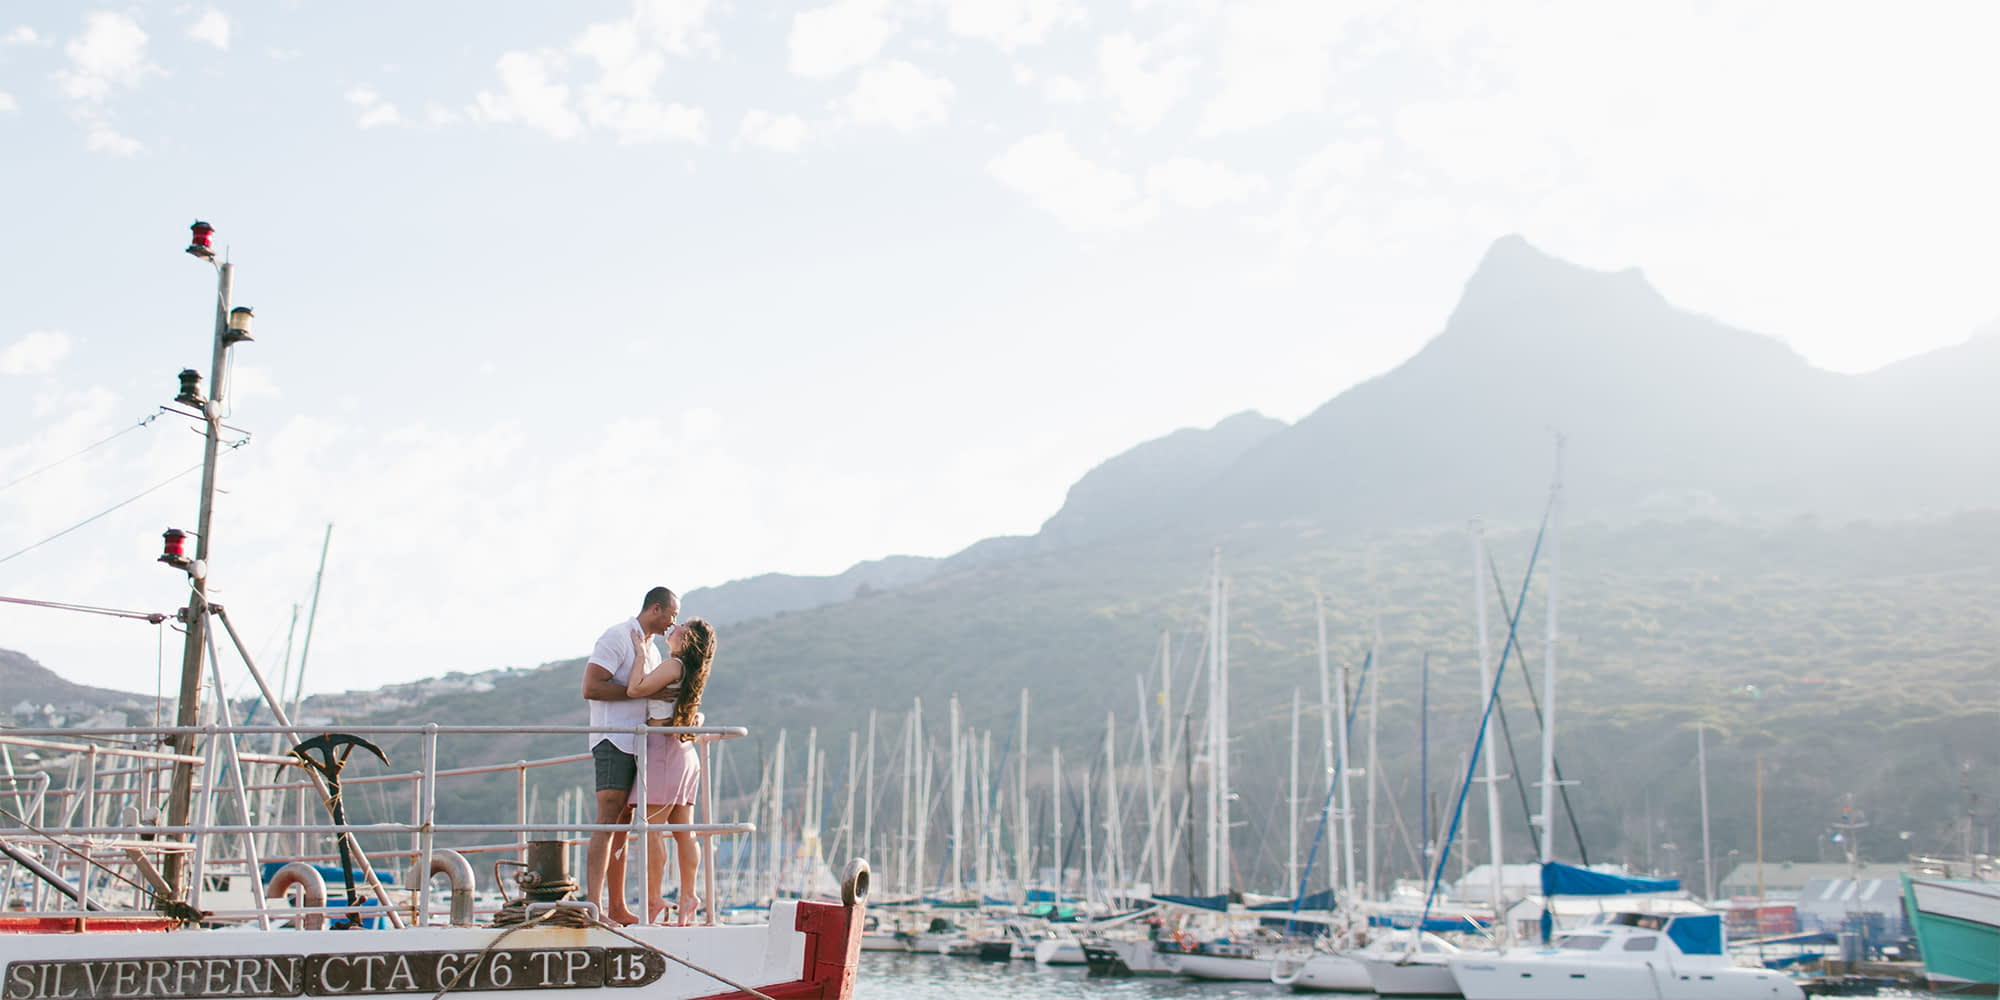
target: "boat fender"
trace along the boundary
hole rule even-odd
[[[266,887],[266,899],[283,899],[294,885],[301,889],[301,906],[308,908],[323,908],[326,903],[326,889],[323,877],[317,868],[303,862],[294,861],[284,865],[275,872]],[[303,915],[302,926],[309,930],[318,930],[324,926],[325,914],[311,913]]]
[[[473,922],[474,896],[476,888],[474,870],[468,861],[458,852],[448,849],[433,849],[429,874],[432,878],[441,873],[447,876],[451,886],[450,922],[452,926],[471,926]]]
[[[857,857],[850,860],[844,868],[841,885],[842,901],[845,906],[851,908],[866,900],[870,887],[870,867],[865,859]]]

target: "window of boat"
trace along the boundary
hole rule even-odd
[[[1649,951],[1656,950],[1659,938],[1652,936],[1636,936],[1627,939],[1622,947],[1626,951]]]
[[[1557,939],[1555,943],[1558,948],[1569,950],[1590,951],[1601,950],[1608,939],[1605,935],[1568,935]]]

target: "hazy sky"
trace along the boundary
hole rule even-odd
[[[30,479],[16,480],[129,427],[172,397],[178,368],[208,368],[214,272],[181,252],[191,220],[209,220],[238,264],[236,302],[257,307],[257,341],[237,349],[229,421],[255,434],[223,462],[213,584],[259,658],[276,672],[293,603],[306,600],[324,525],[336,524],[308,687],[322,691],[580,655],[655,582],[685,590],[768,571],[818,574],[891,553],[945,555],[985,536],[1034,532],[1081,473],[1131,444],[1250,408],[1293,421],[1357,380],[1394,366],[1438,330],[1485,246],[1510,231],[1592,268],[1640,267],[1676,303],[1785,340],[1818,366],[1855,372],[1961,339],[2000,315],[2000,132],[1993,125],[2000,4],[1498,3],[840,0],[829,5],[732,2],[89,4],[16,2],[0,7],[0,165],[10,230],[0,263],[0,558],[72,526],[200,462],[188,421],[168,415]],[[194,527],[198,477],[191,475],[1,565],[0,595],[169,612],[185,599],[179,574],[152,562],[164,527]],[[0,641],[75,680],[149,692],[180,638],[146,625],[0,604]]]

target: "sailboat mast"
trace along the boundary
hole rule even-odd
[[[1291,716],[1288,809],[1288,869],[1286,887],[1298,886],[1300,875],[1299,832],[1299,773],[1301,694],[1299,689],[1294,687]],[[1304,896],[1303,886],[1295,895]]]
[[[1346,663],[1340,664],[1333,688],[1337,757],[1334,775],[1339,783],[1339,814],[1341,822],[1338,858],[1343,880],[1343,897],[1350,905],[1356,901],[1356,879],[1351,778],[1348,714],[1348,683]],[[1324,651],[1324,618],[1322,614],[1321,627],[1322,650]]]
[[[963,822],[965,763],[966,746],[963,736],[959,702],[954,693],[948,703],[950,734],[949,752],[951,756],[949,773],[951,801],[950,805],[949,886],[955,891],[964,887],[964,858]]]
[[[1371,678],[1368,687],[1368,739],[1366,773],[1366,808],[1364,890],[1370,898],[1377,898],[1377,825],[1376,809],[1379,784],[1379,704],[1380,678]],[[1380,674],[1382,667],[1380,654],[1381,634],[1379,610],[1374,617],[1372,645],[1370,654],[1371,670]]]
[[[1710,832],[1710,821],[1705,740],[1705,726],[1697,726],[1697,752],[1699,788],[1701,799],[1702,843],[1705,893],[1703,897],[1704,901],[1713,900],[1715,891]]]
[[[1482,730],[1480,753],[1483,759],[1491,877],[1490,900],[1496,914],[1502,912],[1504,887],[1501,815],[1498,787],[1499,779],[1492,726],[1484,726]],[[1481,705],[1493,697],[1494,671],[1489,641],[1487,601],[1484,573],[1486,561],[1482,522],[1474,519],[1470,529],[1473,563],[1472,581],[1475,600]],[[1502,924],[1496,921],[1496,929]]]
[[[1554,729],[1557,707],[1555,682],[1556,652],[1558,637],[1558,596],[1560,573],[1560,526],[1564,440],[1559,434],[1556,443],[1557,461],[1550,505],[1550,539],[1551,566],[1548,585],[1544,643],[1544,672],[1542,695],[1544,720],[1542,728],[1540,841],[1542,862],[1547,863],[1553,859],[1554,799],[1556,788],[1554,756]]]
[[[1208,679],[1210,706],[1207,738],[1211,767],[1208,788],[1208,845],[1204,887],[1213,893],[1218,882],[1220,863],[1220,819],[1222,804],[1222,769],[1220,749],[1222,721],[1220,652],[1222,631],[1221,622],[1220,548],[1214,550],[1210,592]]]
[[[1030,757],[1028,743],[1029,691],[1024,687],[1021,692],[1016,759],[1018,763],[1018,781],[1016,791],[1015,851],[1016,857],[1015,871],[1018,882],[1019,903],[1025,907],[1031,877],[1030,864],[1031,838],[1028,789],[1029,785]]]

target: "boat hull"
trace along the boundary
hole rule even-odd
[[[1272,982],[1303,992],[1369,993],[1372,987],[1368,973],[1361,962],[1349,956],[1320,952],[1306,956],[1278,959],[1273,964]]]
[[[1042,965],[1086,965],[1087,960],[1081,943],[1074,939],[1065,939],[1051,938],[1036,942],[1033,954],[1034,961]]]
[[[348,995],[433,994],[446,987],[453,998],[520,998],[522,990],[563,997],[622,995],[657,1000],[750,997],[743,985],[779,1000],[841,1000],[852,996],[860,941],[856,910],[835,904],[781,901],[766,925],[623,928],[623,936],[599,927],[433,927],[382,930],[192,929],[161,933],[35,932],[0,935],[0,995],[12,1000],[237,998]],[[661,950],[708,972],[665,958]]]
[[[1273,971],[1273,962],[1270,958],[1229,956],[1189,953],[1170,957],[1178,973],[1192,978],[1221,981],[1270,981]]]
[[[1672,965],[1628,962],[1545,961],[1529,958],[1484,957],[1453,958],[1448,965],[1465,1000],[1803,1000],[1803,990],[1787,976],[1777,972],[1731,967],[1700,966],[1677,971]]]
[[[1376,959],[1363,962],[1373,992],[1384,997],[1458,997],[1463,995],[1448,965],[1442,961],[1427,961],[1420,959],[1403,962]]]
[[[1992,994],[2000,991],[2000,883],[1968,880],[1905,878],[1904,900],[1932,988],[1940,992]]]

